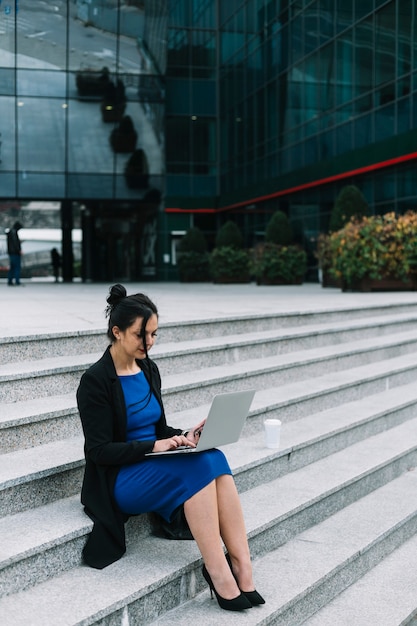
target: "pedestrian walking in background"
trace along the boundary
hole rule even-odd
[[[7,246],[10,265],[8,275],[8,286],[16,285],[20,285],[21,263],[21,256],[22,252],[21,247],[21,243],[19,238],[18,231],[24,226],[17,220],[7,234]],[[16,283],[12,283],[14,279]]]
[[[59,278],[61,263],[61,256],[57,249],[53,248],[51,251],[51,261],[53,269],[53,273],[55,277],[55,282],[59,282]]]

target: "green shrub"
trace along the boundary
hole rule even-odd
[[[181,240],[178,246],[178,258],[177,263],[180,280],[184,282],[203,282],[211,279],[210,270],[210,257],[207,251],[207,244],[206,239],[202,231],[196,227],[191,227]]]
[[[222,225],[218,231],[216,235],[215,242],[215,248],[227,247],[231,248],[242,249],[244,240],[243,236],[239,228],[236,223],[231,220],[229,220]]]
[[[247,250],[239,249],[228,246],[214,248],[210,256],[210,262],[211,274],[214,282],[250,282],[250,257]]]
[[[307,256],[305,251],[297,246],[284,246],[271,243],[267,243],[257,249],[253,270],[258,284],[300,284],[302,281],[307,268]]]
[[[272,216],[266,227],[265,236],[265,240],[266,242],[284,246],[289,245],[293,242],[293,233],[291,225],[286,214],[282,211],[276,211]]]
[[[207,251],[207,242],[203,232],[199,228],[195,227],[191,227],[186,233],[183,237],[179,243],[178,248],[179,252],[195,252],[202,253]]]
[[[330,232],[338,231],[348,223],[352,217],[360,218],[366,215],[368,208],[368,203],[360,190],[354,185],[348,185],[343,187],[336,199],[331,215],[329,228]]]

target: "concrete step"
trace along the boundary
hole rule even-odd
[[[265,480],[241,494],[242,503],[253,553],[262,554],[283,544],[305,529],[332,515],[337,511],[402,474],[417,463],[417,419],[413,419],[385,432],[376,435],[304,467],[275,478],[272,471],[269,482]],[[9,539],[2,544],[0,552],[0,578],[3,594],[11,594],[45,580],[79,564],[83,539],[91,527],[91,522],[82,512],[77,496],[0,518],[0,535]],[[145,516],[132,518],[133,524],[130,543],[135,544],[139,535],[142,548],[148,542],[154,543],[155,538],[146,536],[147,524]],[[237,475],[241,469],[233,466],[231,458],[232,467]],[[271,454],[270,450],[266,453],[272,457],[280,453]],[[165,546],[171,543],[161,540]],[[246,464],[247,472],[251,463]]]
[[[367,437],[397,425],[415,416],[417,405],[417,387],[412,383],[314,414],[283,424],[280,451],[272,455],[264,446],[261,418],[256,427],[249,425],[245,428],[242,438],[236,445],[226,446],[227,454],[236,470],[235,477],[239,490],[244,491],[251,487],[308,464]],[[84,463],[82,434],[77,436],[0,455],[0,517],[22,511],[80,492]],[[169,420],[171,424],[180,427],[188,423],[187,412],[179,412]],[[267,406],[262,399],[261,413],[256,393],[254,401],[258,417],[264,415]],[[193,411],[203,415],[203,407],[196,407]]]
[[[15,450],[29,448],[73,436],[81,435],[82,431],[74,392],[67,394],[37,398],[10,403],[0,403],[0,455]]]
[[[296,536],[283,544],[268,527],[280,508],[277,504],[285,505],[286,490],[275,500],[264,490],[254,491],[252,500],[243,502],[246,515],[250,504],[252,513],[248,525],[251,548],[255,558],[254,567],[257,589],[268,599],[266,604],[241,614],[226,613],[229,624],[272,624],[294,626],[302,623],[415,534],[417,529],[417,471],[409,471],[321,521],[320,516],[306,528],[299,527]],[[52,577],[24,591],[24,583],[15,594],[0,599],[0,611],[4,623],[13,626],[80,626],[84,624],[189,624],[198,619],[210,624],[222,624],[226,616],[206,591],[195,597],[204,587],[200,571],[201,562],[194,542],[171,542],[150,537],[129,546],[127,556],[102,571],[79,566]],[[253,520],[257,515],[258,535],[263,534],[262,541],[255,546]],[[4,576],[3,581],[10,581],[12,576]]]
[[[256,430],[261,427],[261,422],[264,417],[276,417],[284,421],[289,421],[369,395],[373,395],[417,379],[417,355],[409,354],[403,356],[347,370],[335,371],[320,376],[257,391],[251,409],[247,425],[248,429]],[[14,402],[0,403],[0,453],[30,447],[81,434],[81,429],[74,392],[63,395],[43,397]],[[199,401],[199,391],[194,396],[194,404],[188,400],[179,406],[176,386],[167,378],[164,393],[164,400],[169,421],[173,425],[183,426],[194,423],[206,415],[212,395],[205,394],[205,402]],[[228,378],[227,389],[235,388],[241,382]],[[187,395],[192,394],[192,388],[187,390]],[[211,394],[218,392],[213,388]],[[171,395],[176,402],[171,402]],[[184,408],[185,404],[191,408]]]
[[[380,588],[369,586],[369,596],[361,595],[364,603],[356,607],[356,594],[352,603],[343,603],[344,610],[333,613],[329,621],[321,621],[321,608],[345,590],[348,598],[352,588],[361,589],[366,573],[375,568],[375,572],[381,572],[398,558],[398,552],[403,556],[403,565],[416,563],[415,553],[406,558],[407,548],[415,548],[415,533],[417,529],[417,471],[409,472],[335,514],[330,518],[303,532],[280,548],[266,554],[253,563],[257,588],[268,601],[265,605],[246,611],[244,615],[234,614],[227,615],[227,623],[233,626],[243,622],[249,626],[272,624],[279,626],[299,626],[304,623],[310,626],[344,626],[350,624],[357,626],[398,626],[404,622],[392,620],[407,613],[416,606],[415,587],[411,588],[410,583],[415,583],[415,572],[401,572],[401,565],[397,564],[398,580],[379,578]],[[203,619],[208,624],[223,624],[224,613],[211,598],[207,590],[194,599],[150,622],[152,626],[181,625],[194,623]],[[369,613],[372,600],[383,596],[381,606]],[[405,590],[399,587],[406,579],[409,585]],[[390,611],[387,606],[389,598],[393,601]],[[309,617],[318,611],[316,620]],[[407,604],[401,607],[403,597]],[[393,594],[398,589],[399,597]],[[382,610],[387,607],[387,613]]]
[[[327,605],[321,609],[311,618],[303,622],[304,626],[352,626],[368,626],[372,625],[385,626],[403,626],[414,623],[413,617],[417,615],[417,600],[416,596],[417,580],[417,537],[413,536],[407,541],[379,563],[370,571],[350,586]]]
[[[238,334],[252,334],[255,326],[258,332],[312,325],[346,324],[346,320],[353,321],[367,321],[370,328],[374,324],[379,325],[380,319],[394,317],[405,324],[412,323],[412,319],[417,313],[417,306],[412,304],[392,304],[391,305],[343,308],[327,310],[283,312],[277,313],[265,313],[261,315],[224,316],[213,319],[177,322],[164,322],[160,319],[160,336],[165,343],[174,342],[179,348],[184,339],[192,338],[194,340],[228,336]],[[0,337],[0,363],[23,361],[43,358],[47,355],[65,356],[103,351],[107,343],[106,330],[103,324],[103,328],[67,332]]]
[[[269,604],[241,615],[226,614],[226,619],[290,625],[302,623],[414,533],[417,523],[415,496],[417,453],[417,331],[417,305],[404,305],[248,316],[160,325],[159,342],[152,353],[163,374],[165,404],[169,423],[186,427],[205,415],[213,393],[252,386],[258,390],[240,443],[225,447],[241,494],[252,553],[256,557],[257,585]],[[101,573],[80,565],[81,550],[91,526],[78,501],[83,467],[82,438],[74,394],[82,371],[100,356],[107,342],[103,329],[98,331],[0,340],[0,386],[0,535],[7,538],[0,550],[0,616],[6,626],[98,624],[105,626],[174,622],[189,624],[196,606],[209,624],[224,623],[225,613],[203,593],[187,604],[205,585],[200,573],[201,559],[194,542],[168,542],[150,536],[147,516],[132,517],[127,524],[128,554]],[[262,425],[264,417],[279,417],[283,422],[281,448],[275,452],[264,448]],[[275,602],[277,582],[283,576],[284,601]],[[347,514],[353,506],[364,525],[354,525],[355,514]],[[343,546],[331,544],[345,538],[341,530],[350,532]],[[165,610],[181,606],[181,610],[164,617]],[[398,494],[399,507],[391,494],[391,484]],[[306,566],[301,558],[306,549]]]
[[[239,378],[242,384],[253,386],[258,389],[315,376],[319,376],[329,371],[336,371],[412,353],[417,351],[417,330],[353,341],[348,344],[340,344],[326,346],[312,350],[307,349],[289,353],[211,366],[203,362],[199,369],[190,369],[184,377],[184,372],[164,376],[164,387],[176,386],[182,403],[184,399],[184,391],[193,388],[201,392],[201,398],[192,393],[191,405],[207,402],[220,382],[229,384]],[[0,402],[13,402],[46,396],[69,393],[76,390],[80,377],[85,369],[101,355],[96,354],[49,358],[38,361],[0,365]],[[156,362],[161,365],[159,357]]]

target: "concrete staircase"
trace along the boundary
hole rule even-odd
[[[153,355],[163,375],[165,406],[170,424],[186,427],[205,415],[213,393],[255,386],[257,390],[241,442],[225,448],[242,497],[258,589],[268,602],[242,614],[224,613],[210,596],[202,578],[200,557],[194,542],[171,542],[150,536],[147,516],[132,517],[127,524],[128,551],[121,560],[100,572],[86,567],[80,561],[81,550],[92,524],[80,507],[79,495],[83,469],[83,442],[74,393],[83,370],[101,355],[107,343],[104,331],[11,338],[0,342],[0,621],[3,626],[140,626],[148,624],[189,624],[196,620],[208,624],[238,624],[394,626],[411,623],[417,612],[417,388],[417,305],[394,305],[361,309],[241,317],[212,321],[162,325]],[[268,416],[283,420],[281,447],[277,452],[264,448],[262,422]]]

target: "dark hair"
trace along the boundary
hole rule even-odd
[[[153,315],[158,316],[158,311],[156,306],[146,294],[139,293],[128,296],[125,287],[120,284],[115,284],[110,288],[108,296],[106,300],[108,304],[105,311],[106,315],[109,319],[108,324],[107,336],[113,344],[116,339],[111,329],[116,326],[123,332],[135,322],[137,318],[142,318],[141,337],[142,335],[143,343],[146,351],[145,329],[149,318]]]
[[[140,334],[145,352],[145,359],[149,364],[149,359],[146,347],[146,326],[148,321],[152,315],[158,316],[157,306],[145,294],[139,293],[128,296],[125,287],[120,284],[115,284],[110,288],[108,296],[106,300],[108,304],[105,311],[106,315],[109,319],[108,326],[107,335],[112,344],[116,339],[111,329],[116,325],[123,332],[135,322],[138,318],[142,318],[142,323]],[[153,383],[152,367],[149,367],[149,391],[145,397],[138,400],[131,405],[130,409],[136,411],[143,410],[149,403],[152,397]]]

